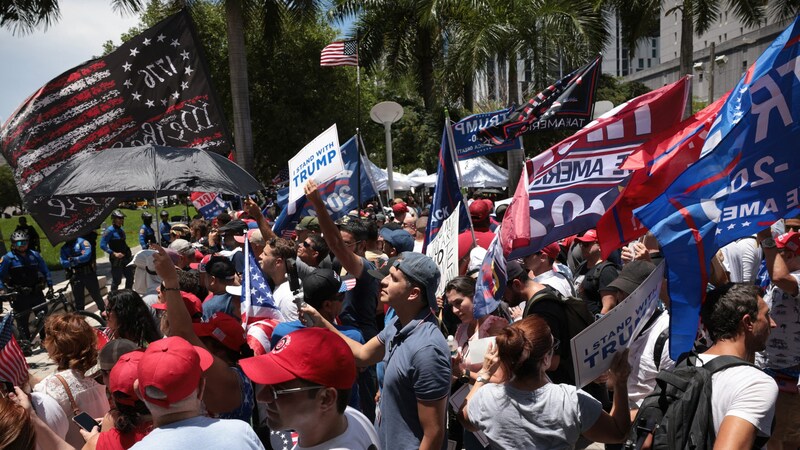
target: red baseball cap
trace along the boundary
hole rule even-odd
[[[213,255],[209,254],[204,256],[203,256],[199,263],[190,263],[190,268],[194,270],[197,270],[202,273],[205,273],[205,268],[209,261]]]
[[[231,350],[238,352],[246,342],[245,332],[241,323],[226,313],[217,312],[213,314],[207,322],[193,324],[193,329],[198,337],[211,336]]]
[[[780,236],[775,240],[776,244],[779,249],[787,249],[795,253],[800,253],[798,251],[800,248],[800,233],[792,231],[784,234]]]
[[[143,351],[137,350],[122,355],[114,366],[110,372],[109,383],[109,390],[114,397],[114,402],[133,406],[138,399],[134,389],[134,383],[138,376],[138,365],[144,355]]]
[[[350,389],[356,380],[357,372],[353,353],[343,339],[327,329],[317,328],[304,328],[291,333],[283,337],[268,354],[239,360],[240,367],[251,380],[259,384],[275,385],[299,378],[317,384],[338,389]]]
[[[597,233],[596,229],[591,229],[587,231],[581,236],[575,239],[581,242],[594,242],[598,240]]]
[[[405,203],[401,202],[394,204],[392,207],[394,214],[398,214],[407,213],[408,209]]]
[[[559,243],[555,242],[546,246],[539,251],[545,254],[551,259],[556,260],[560,252],[560,248]]]
[[[180,337],[174,336],[151,342],[138,365],[138,376],[139,396],[146,401],[165,408],[171,404],[184,399],[197,389],[203,372],[213,364],[213,356],[205,349],[193,346],[187,341]],[[148,394],[149,387],[161,392],[153,393]]]
[[[203,311],[202,306],[202,302],[196,295],[184,291],[180,291],[181,296],[185,306],[186,306],[187,310],[194,321],[199,321]],[[156,303],[152,305],[152,309],[163,310],[167,310],[167,303]]]
[[[480,199],[472,202],[472,203],[469,207],[469,213],[473,220],[478,221],[484,221],[488,218],[491,211],[491,204]]]

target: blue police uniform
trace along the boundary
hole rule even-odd
[[[161,241],[162,245],[166,245],[170,240],[170,236],[171,224],[165,221],[161,221],[159,225],[159,233],[161,236]]]
[[[85,305],[85,290],[88,289],[98,308],[101,312],[105,310],[105,305],[101,295],[96,273],[93,264],[93,259],[92,246],[90,242],[82,238],[76,238],[76,239],[65,242],[60,251],[60,261],[62,266],[66,269],[72,288],[76,309],[83,310]]]
[[[151,243],[156,243],[156,238],[154,229],[150,225],[146,224],[142,224],[139,230],[139,242],[142,249],[148,249]]]
[[[40,283],[40,274],[44,276],[47,286],[52,289],[53,283],[50,273],[44,260],[38,252],[29,249],[20,254],[13,250],[6,253],[0,260],[0,289],[6,290],[10,288],[16,291],[17,295],[12,306],[18,312],[28,310],[45,302]],[[30,341],[30,336],[28,327],[29,319],[29,314],[16,318],[19,331],[23,340]]]
[[[103,233],[100,244],[101,249],[109,254],[109,260],[111,264],[112,279],[111,288],[111,292],[115,292],[121,282],[123,273],[126,279],[125,284],[125,289],[131,289],[133,281],[133,268],[126,265],[132,260],[131,251],[126,242],[126,237],[124,229],[114,225],[110,225]],[[113,255],[115,252],[124,254],[122,258],[118,258]]]

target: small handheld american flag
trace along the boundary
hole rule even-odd
[[[358,66],[358,48],[356,39],[346,41],[334,42],[324,47],[321,53],[320,66]]]
[[[0,323],[0,379],[14,383],[15,386],[20,386],[26,382],[28,378],[28,367],[27,362],[20,347],[12,333],[13,329],[12,314],[7,314]]]

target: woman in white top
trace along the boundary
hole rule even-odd
[[[559,344],[553,337],[545,320],[536,315],[531,315],[507,328],[496,338],[496,346],[491,347],[485,356],[483,365],[461,411],[460,418],[467,429],[483,431],[494,448],[539,449],[572,449],[581,435],[592,441],[607,443],[620,443],[625,439],[630,427],[627,394],[627,378],[630,372],[626,351],[615,355],[608,379],[614,390],[614,403],[610,414],[603,411],[600,403],[582,390],[570,385],[551,383],[545,373]],[[500,384],[486,383],[501,365],[510,378]]]
[[[58,403],[68,417],[72,418],[76,413],[85,412],[95,418],[103,417],[110,409],[104,386],[89,378],[84,377],[84,373],[96,364],[98,352],[96,346],[97,338],[93,329],[81,316],[73,314],[55,315],[48,318],[45,327],[46,336],[44,342],[44,346],[50,358],[56,363],[58,372],[45,378],[34,387],[34,391],[50,396]],[[85,444],[77,425],[71,421],[65,440],[79,449]]]

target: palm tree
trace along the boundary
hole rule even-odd
[[[8,28],[14,33],[30,33],[40,27],[46,28],[60,19],[60,8],[57,0],[32,0],[28,1],[6,1],[0,2],[0,27]],[[112,9],[125,13],[139,13],[142,9],[142,0],[111,0]]]

